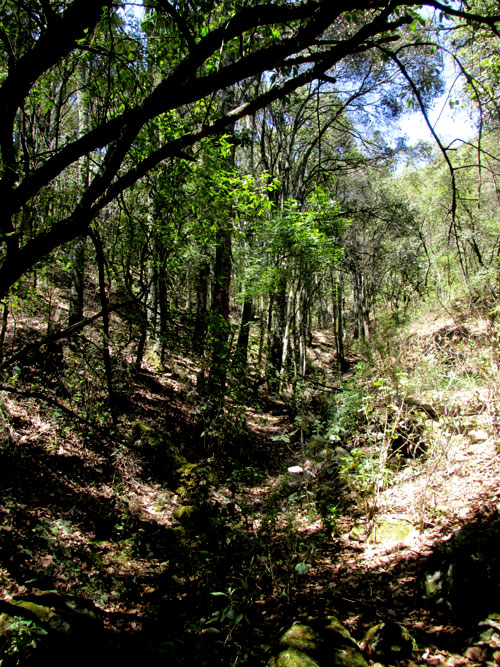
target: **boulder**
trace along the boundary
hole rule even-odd
[[[374,544],[385,544],[389,545],[396,544],[403,541],[411,535],[415,531],[415,527],[408,521],[404,519],[386,519],[377,521],[375,525],[368,536],[368,542]]]
[[[282,651],[268,662],[268,667],[367,667],[367,663],[360,649],[347,630],[337,618],[330,616],[322,620],[306,625],[296,622],[283,634],[279,642]]]
[[[268,667],[319,667],[319,664],[305,653],[292,648],[283,651],[277,656],[271,659],[268,664]]]

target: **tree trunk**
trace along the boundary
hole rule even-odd
[[[106,294],[105,277],[105,260],[103,247],[101,238],[97,230],[92,230],[91,236],[96,252],[96,256],[98,268],[99,284],[99,291],[102,314],[103,342],[103,346],[102,350],[103,360],[110,412],[113,426],[117,425],[117,418],[115,406],[115,400],[112,375],[112,367],[109,346],[110,335],[109,326],[109,308]]]
[[[282,275],[277,292],[272,295],[271,306],[272,304],[272,318],[274,326],[272,326],[269,354],[269,368],[268,377],[270,386],[276,390],[279,389],[279,385],[278,378],[281,371],[283,355],[283,344],[286,322],[286,306],[287,302],[286,289],[287,287],[286,280]]]
[[[248,359],[248,352],[250,328],[253,315],[253,298],[247,294],[245,294],[242,310],[240,326],[234,357],[234,363],[236,370],[239,375],[244,375],[247,369]]]
[[[209,378],[209,392],[211,396],[218,404],[222,402],[224,397],[226,386],[227,367],[229,356],[228,344],[230,324],[229,320],[230,308],[230,287],[232,264],[232,225],[230,220],[221,220],[218,225],[216,241],[216,254],[214,266],[214,283],[210,319],[210,335],[212,342],[211,364]]]
[[[84,294],[86,237],[81,237],[74,242],[71,261],[71,280],[69,300],[69,311],[68,322],[70,326],[83,319]],[[89,131],[89,109],[83,93],[87,77],[85,64],[79,63],[77,67],[77,75],[78,87],[76,97],[76,101],[78,120],[78,137],[84,136]],[[80,159],[77,189],[85,192],[89,185],[89,159],[86,155]]]
[[[207,312],[209,285],[210,269],[210,264],[208,260],[204,259],[198,270],[196,289],[196,313],[193,336],[193,346],[196,352],[201,353],[203,348],[207,331]]]

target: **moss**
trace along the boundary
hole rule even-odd
[[[42,623],[49,626],[52,630],[59,631],[65,631],[69,628],[68,624],[64,623],[62,619],[52,608],[24,600],[13,600],[9,603],[16,607],[24,609],[32,614]]]
[[[186,460],[177,450],[177,449],[166,440],[163,434],[150,426],[138,421],[132,425],[131,440],[133,449],[137,450],[154,464],[155,471],[161,473],[169,484],[174,484],[178,483],[180,475],[180,470],[187,464]]]
[[[325,635],[325,647],[324,651],[328,660],[327,664],[333,664],[337,667],[368,667],[367,663],[361,651],[345,626],[334,616],[330,616],[326,618]]]
[[[272,658],[268,663],[268,667],[319,667],[320,664],[301,651],[293,648],[290,648],[283,651],[277,656]]]
[[[415,529],[411,523],[405,520],[393,519],[378,522],[367,538],[370,543],[395,543],[400,542],[407,538]]]
[[[349,534],[349,536],[352,540],[364,542],[367,538],[367,525],[365,524],[359,523],[354,525]]]
[[[199,513],[198,508],[192,505],[184,505],[176,508],[173,513],[174,518],[181,523],[192,523],[197,517]]]
[[[206,465],[189,463],[186,462],[177,469],[178,477],[180,483],[176,490],[177,494],[182,501],[188,501],[195,504],[203,504],[208,496],[209,489],[215,485],[217,481],[216,476]]]
[[[314,629],[306,625],[296,624],[290,627],[281,637],[280,644],[287,648],[269,662],[269,667],[282,667],[287,666],[308,667],[314,665],[335,665],[335,667],[369,667],[361,651],[352,638],[349,632],[335,616],[329,616],[319,623],[314,625]]]
[[[327,618],[326,633],[332,633],[337,635],[337,640],[354,644],[354,641],[346,627],[334,616],[329,616]]]
[[[163,443],[163,439],[160,433],[150,426],[138,421],[137,421],[132,424],[132,433],[131,437],[132,441],[136,446],[139,445],[155,447],[161,446]]]
[[[303,651],[309,650],[310,651],[315,651],[318,645],[318,641],[314,631],[309,627],[301,624],[297,624],[288,629],[280,639],[280,643],[286,646]]]
[[[335,648],[332,652],[332,659],[330,663],[336,667],[368,667],[368,664],[360,650],[354,646],[342,646],[344,647]]]
[[[1,614],[0,615],[0,637],[2,637],[6,635],[9,629],[11,622],[11,618],[7,613],[3,613]]]

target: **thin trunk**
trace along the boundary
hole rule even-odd
[[[286,307],[287,303],[286,288],[286,280],[282,275],[277,292],[272,295],[272,312],[274,325],[271,334],[271,343],[269,353],[269,380],[271,385],[277,390],[277,379],[281,372],[283,353],[283,344],[286,321]]]
[[[134,363],[134,370],[136,374],[140,372],[145,351],[147,338],[147,320],[145,317],[140,330],[140,335],[138,344],[137,348],[136,357]]]
[[[209,285],[210,269],[210,262],[204,259],[198,270],[196,289],[196,313],[193,336],[193,345],[195,350],[200,354],[203,350],[207,329],[207,312]]]
[[[2,319],[2,324],[0,334],[0,361],[3,360],[3,351],[6,332],[7,328],[8,320],[9,309],[6,303],[3,308]]]
[[[73,246],[71,264],[71,280],[69,300],[69,311],[68,322],[70,326],[83,319],[84,293],[85,271],[86,237],[76,239]],[[87,77],[85,64],[79,63],[77,67],[77,74],[78,88],[76,96],[76,101],[78,120],[78,136],[82,138],[89,130],[89,109],[83,93]],[[80,159],[79,166],[78,187],[84,192],[89,186],[89,160],[87,156]]]
[[[214,285],[210,318],[210,333],[213,344],[209,382],[210,393],[217,403],[223,402],[226,386],[227,367],[229,356],[228,342],[230,325],[229,321],[230,305],[229,299],[230,295],[230,285],[232,265],[232,225],[230,220],[221,220],[218,226],[216,242],[216,254],[214,266]]]
[[[264,320],[265,306],[264,297],[261,297],[260,303],[259,324],[260,322],[259,335],[259,340],[258,357],[257,364],[259,368],[261,364],[263,356],[263,351],[266,328],[264,325]]]
[[[332,273],[331,278],[332,282],[333,306],[333,323],[336,347],[337,357],[341,372],[345,372],[348,365],[345,358],[344,337],[344,324],[343,301],[343,277],[341,272],[337,280]]]
[[[366,290],[364,277],[361,271],[355,270],[353,275],[354,281],[353,295],[355,314],[355,338],[361,339],[363,340],[369,338],[369,308],[367,302]]]
[[[242,309],[240,327],[234,355],[234,363],[236,368],[240,375],[242,375],[246,372],[248,363],[248,352],[250,328],[253,316],[253,300],[251,296],[246,293],[245,296]]]
[[[232,211],[230,206],[228,211],[221,211],[217,226],[215,243],[216,247],[211,312],[210,316],[211,338],[213,343],[208,385],[209,392],[214,403],[213,416],[223,407],[226,388],[227,371],[230,353],[229,335],[230,331],[230,287],[232,268],[232,236],[233,230]],[[222,107],[222,114],[226,113],[235,105],[235,92],[233,88],[223,92]],[[234,168],[235,162],[235,149],[234,144],[227,161],[228,170]],[[228,130],[231,139],[234,135],[234,123]]]
[[[105,276],[105,260],[103,247],[101,238],[97,230],[93,230],[90,235],[95,248],[98,268],[99,286],[99,291],[102,314],[103,344],[102,352],[106,383],[111,417],[113,426],[117,426],[117,417],[115,408],[111,358],[109,347],[110,336],[109,325],[109,307],[106,293]]]
[[[295,311],[296,295],[293,290],[291,287],[286,304],[286,309],[284,318],[285,322],[283,334],[281,362],[280,373],[280,378],[283,378],[285,372],[288,359],[290,336],[290,330],[291,322],[294,316]]]
[[[299,298],[299,371],[301,376],[304,376],[306,371],[307,349],[308,323],[308,302],[306,289],[304,290]]]

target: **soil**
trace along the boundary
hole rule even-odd
[[[283,632],[295,621],[306,623],[332,614],[341,620],[359,643],[368,629],[379,621],[392,621],[407,627],[418,647],[404,665],[493,665],[498,658],[498,634],[485,641],[480,624],[491,612],[500,612],[496,594],[473,601],[474,585],[450,586],[449,595],[431,596],[425,587],[426,578],[469,554],[476,554],[470,562],[484,563],[477,576],[499,583],[490,566],[496,567],[500,502],[498,438],[488,424],[452,434],[437,459],[406,461],[377,495],[375,507],[366,508],[350,491],[336,496],[334,517],[319,513],[313,501],[316,483],[306,445],[307,437],[286,402],[266,396],[264,386],[246,408],[228,405],[231,427],[225,440],[223,421],[216,446],[207,440],[193,391],[197,368],[180,356],[171,356],[160,371],[145,363],[140,374],[132,377],[124,367],[118,427],[113,429],[92,419],[73,419],[79,408],[60,395],[54,403],[40,398],[51,390],[39,388],[34,394],[32,376],[4,387],[1,402],[3,434],[0,450],[0,649],[5,652],[1,666],[37,664],[48,659],[54,664],[136,664],[139,659],[149,665],[265,665]],[[152,427],[188,462],[198,465],[197,491],[190,491],[190,503],[199,507],[189,515],[178,510],[186,505],[168,462],[156,451],[132,440],[133,423],[139,421]],[[367,531],[386,518],[403,518],[415,527],[405,539],[386,542],[353,538],[352,527],[366,523]],[[20,600],[48,608],[61,623],[55,628],[29,608],[12,608]],[[333,348],[323,334],[312,349],[320,363],[331,364]],[[6,616],[18,618],[18,639],[5,625]],[[286,472],[300,465],[303,473]]]

